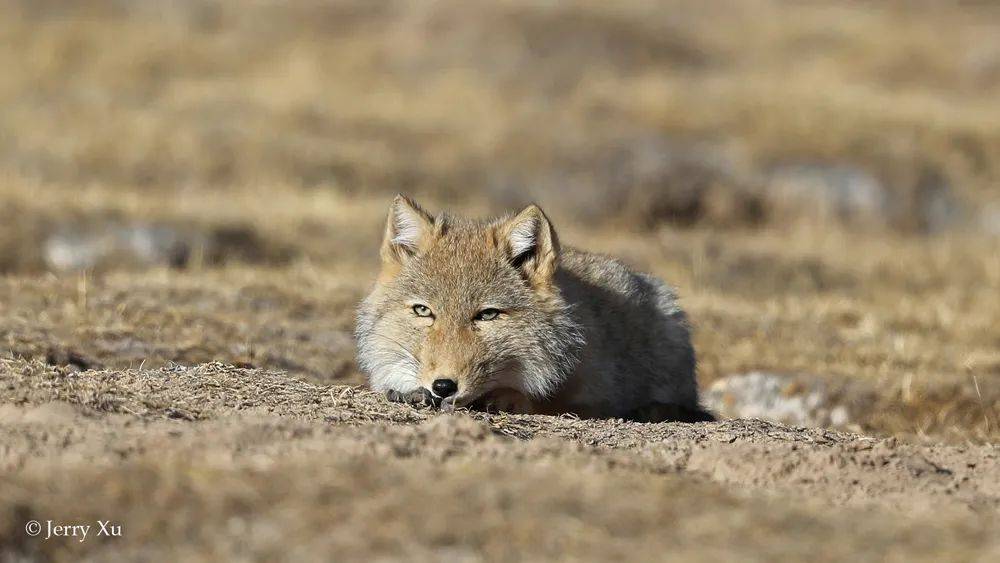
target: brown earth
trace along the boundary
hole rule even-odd
[[[278,369],[314,382],[360,382],[350,339],[351,311],[375,272],[375,249],[388,201],[395,192],[409,192],[434,209],[494,215],[533,198],[541,201],[565,243],[614,255],[675,285],[694,322],[702,385],[755,369],[821,381],[850,408],[850,431],[948,441],[995,441],[1000,434],[1000,157],[1000,8],[987,2],[951,6],[911,0],[857,4],[771,0],[696,2],[643,0],[552,2],[379,1],[95,0],[84,2],[0,1],[0,180],[0,352],[80,367],[119,368],[214,361]]]
[[[177,559],[455,559],[684,559],[937,560],[987,560],[1000,556],[1000,451],[994,446],[921,446],[824,430],[795,428],[751,420],[690,424],[638,424],[619,420],[585,421],[563,417],[439,413],[392,404],[359,387],[307,384],[279,373],[214,364],[146,370],[76,372],[29,362],[5,360],[0,365],[0,444],[0,551],[6,558]],[[32,520],[74,523],[109,519],[123,527],[121,538],[27,538],[23,526]]]

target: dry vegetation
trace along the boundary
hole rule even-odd
[[[569,418],[472,414],[444,415],[393,404],[364,389],[290,381],[283,374],[238,369],[218,364],[150,370],[94,371],[81,374],[36,362],[0,361],[0,439],[10,452],[0,459],[0,552],[13,558],[121,560],[345,559],[350,560],[659,560],[666,556],[698,561],[761,559],[884,561],[990,560],[1000,554],[997,513],[1000,502],[1000,457],[995,447],[915,446],[822,430],[791,429],[755,420],[694,424],[642,424],[617,420],[585,421]],[[71,522],[110,520],[123,527],[122,537],[36,540],[24,535],[25,521]]]
[[[767,537],[808,515],[802,531],[835,557],[854,552],[871,559],[990,549],[999,492],[987,489],[939,526],[925,513],[909,528],[878,512],[900,510],[882,490],[863,498],[881,506],[823,513],[846,499],[831,494],[822,508],[734,495],[717,473],[656,464],[615,472],[653,454],[643,447],[626,454],[580,452],[573,443],[609,447],[609,434],[634,432],[648,443],[682,437],[668,427],[584,425],[559,433],[559,421],[523,419],[559,443],[503,441],[476,425],[392,428],[428,419],[381,403],[329,413],[280,410],[252,423],[237,402],[192,414],[189,397],[142,386],[164,366],[217,362],[262,370],[239,375],[272,383],[244,399],[277,393],[279,379],[304,393],[288,403],[307,405],[361,382],[353,356],[352,311],[374,272],[377,240],[390,195],[405,191],[435,207],[483,215],[536,199],[547,209],[568,244],[617,255],[676,284],[695,324],[702,382],[757,369],[821,379],[852,411],[852,432],[955,444],[996,442],[1000,432],[1000,10],[990,3],[724,1],[439,2],[132,0],[77,2],[0,0],[0,357],[0,397],[21,441],[0,444],[0,553],[74,557],[78,546],[27,544],[11,522],[60,507],[63,496],[87,493],[86,515],[108,502],[126,512],[145,486],[164,491],[153,507],[190,506],[190,514],[127,516],[158,540],[194,539],[154,554],[268,557],[301,508],[303,549],[336,550],[354,559],[368,554],[466,557],[465,544],[492,558],[622,555],[631,545],[611,536],[643,537],[646,546],[693,554],[709,541],[728,557],[750,550],[763,558],[806,553]],[[441,506],[444,496],[423,492],[422,479],[442,479],[474,513],[520,497],[466,537],[448,536],[449,506],[439,520],[407,515],[391,531],[371,532],[406,502]],[[439,469],[436,456],[401,448],[375,473],[364,472],[385,442],[429,439],[452,438],[458,459]],[[185,527],[179,518],[237,521],[261,528],[262,542],[246,547]],[[633,514],[631,533],[614,525],[646,486],[677,500]],[[560,485],[546,497],[511,483],[494,490],[476,484],[523,473]],[[558,521],[560,540],[547,544],[513,522],[534,513]],[[376,491],[399,481],[406,493],[365,506],[349,489]],[[373,534],[359,540],[347,524],[333,537],[317,521],[326,511]],[[942,457],[956,467],[995,455],[995,445]],[[81,437],[66,453],[36,445],[77,427]],[[130,390],[78,396],[73,390],[117,378]],[[492,473],[477,464],[491,447],[510,457]],[[718,517],[730,534],[718,542],[697,530]],[[39,498],[32,494],[59,473],[78,476]],[[55,409],[49,430],[41,421],[51,400],[78,403],[72,411]],[[871,523],[870,535],[845,535],[855,517]],[[345,418],[374,416],[375,427],[359,431]],[[288,488],[250,494],[285,474]],[[548,446],[559,459],[549,465],[531,458]],[[122,476],[122,485],[98,484],[104,470]],[[700,432],[740,435],[726,422]],[[677,516],[694,504],[704,507],[690,523]],[[485,443],[461,454],[469,431]],[[143,535],[117,555],[136,558]],[[302,479],[328,492],[319,505]],[[522,551],[497,542],[511,534],[521,539]],[[399,535],[418,533],[432,538],[409,545]],[[718,458],[747,455],[735,445]],[[193,505],[200,491],[221,490]]]

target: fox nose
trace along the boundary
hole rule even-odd
[[[452,379],[445,379],[443,378],[434,380],[432,384],[432,390],[435,395],[442,398],[446,398],[456,393],[458,389],[457,383]]]

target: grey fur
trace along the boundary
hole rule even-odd
[[[356,332],[360,365],[369,375],[374,390],[404,394],[428,388],[435,378],[450,377],[459,381],[458,406],[496,405],[519,412],[574,413],[582,417],[626,417],[644,420],[678,419],[703,420],[711,417],[699,407],[694,354],[687,319],[670,287],[651,275],[634,273],[616,259],[567,248],[561,249],[544,213],[534,206],[513,218],[509,216],[489,221],[472,221],[443,215],[433,218],[409,200],[398,198],[390,211],[383,251],[384,269],[373,289],[359,307]],[[406,220],[423,217],[423,239],[404,252],[392,246],[401,212]],[[511,254],[510,237],[522,246],[525,227],[538,229],[536,254],[523,263]],[[505,313],[495,321],[474,321],[477,311],[493,307]],[[414,303],[429,306],[434,318],[417,318],[412,309]]]

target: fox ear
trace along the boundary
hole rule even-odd
[[[525,277],[535,286],[547,284],[555,273],[558,261],[559,243],[554,229],[544,212],[536,205],[532,204],[520,212],[513,218],[506,222],[502,228],[503,239],[506,241],[508,253],[513,264],[524,273]]]
[[[402,195],[397,195],[389,210],[384,237],[381,249],[382,261],[400,264],[417,254],[421,248],[434,232],[434,218],[412,200]]]

